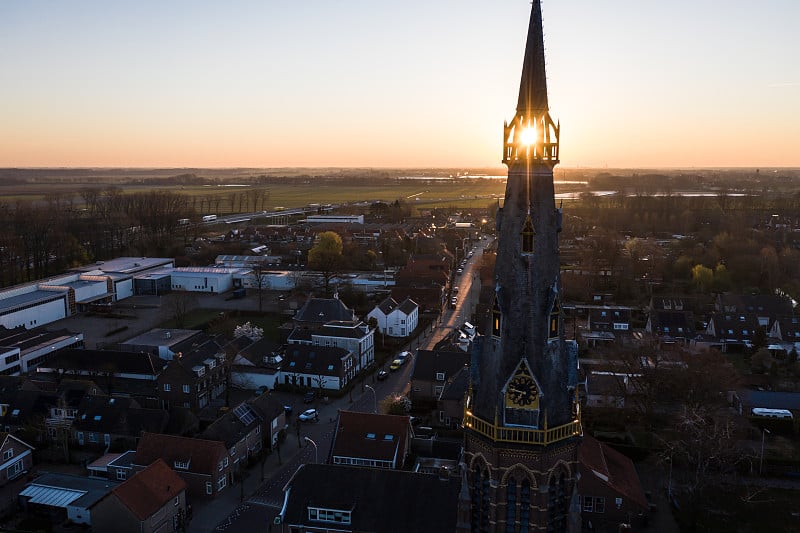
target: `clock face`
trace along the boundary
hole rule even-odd
[[[507,405],[517,407],[532,407],[537,403],[538,397],[538,389],[534,380],[530,376],[524,375],[517,375],[508,384],[506,391]]]

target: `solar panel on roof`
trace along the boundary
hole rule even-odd
[[[247,404],[242,404],[234,409],[234,413],[243,425],[247,426],[251,424],[256,418],[253,412]]]

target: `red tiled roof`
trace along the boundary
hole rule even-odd
[[[593,475],[617,492],[623,495],[642,507],[647,508],[648,504],[639,477],[632,460],[608,446],[588,435],[584,435],[578,451],[578,457],[580,466],[587,470],[583,475]]]
[[[388,461],[397,460],[396,468],[402,467],[410,428],[410,418],[406,416],[390,415],[342,411],[339,418],[333,445],[332,456],[337,456]]]
[[[164,460],[168,466],[173,467],[176,461],[182,463],[189,463],[187,471],[207,474],[212,473],[218,468],[218,464],[228,452],[223,442],[152,433],[144,433],[137,448],[134,463],[140,465],[149,465],[160,458]]]
[[[157,460],[112,490],[112,494],[136,516],[140,521],[144,521],[170,502],[186,489],[186,484],[161,458]]]

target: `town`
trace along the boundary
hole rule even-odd
[[[800,531],[800,359],[800,195],[798,170],[780,168],[673,170],[561,169],[561,123],[550,113],[541,4],[532,2],[515,115],[503,125],[501,160],[507,169],[142,169],[12,168],[0,170],[0,498],[0,529],[11,531],[86,531],[455,532]]]

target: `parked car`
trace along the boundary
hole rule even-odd
[[[458,302],[458,298],[454,296],[453,296],[450,301],[450,306],[451,308],[455,308],[456,307]]]
[[[385,370],[381,369],[377,374],[377,379],[380,381],[382,381],[386,379],[389,375],[389,373]]]
[[[288,404],[285,404],[283,407],[285,415],[288,416],[289,416],[292,414],[293,410],[292,406]]]
[[[459,288],[458,286],[454,286],[452,290],[453,293],[456,294],[459,292]]]
[[[313,391],[309,391],[307,392],[306,392],[303,399],[304,403],[311,403],[315,400],[316,396],[315,392]]]
[[[399,369],[403,364],[403,360],[399,359],[394,359],[396,360],[393,360],[390,366],[390,371],[394,371]]]
[[[312,408],[307,410],[302,413],[298,417],[300,421],[318,421],[319,418],[317,410]]]
[[[411,352],[407,351],[403,351],[398,354],[396,358],[400,360],[404,363],[405,363],[406,359],[412,355]]]

